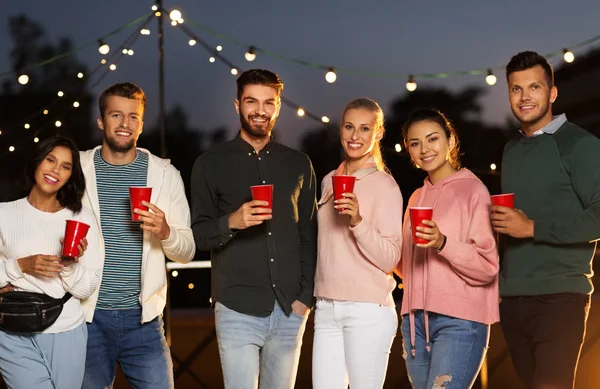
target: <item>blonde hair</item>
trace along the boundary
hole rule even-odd
[[[368,98],[358,98],[347,104],[343,112],[342,121],[348,111],[354,109],[363,109],[368,111],[374,113],[376,118],[375,127],[375,132],[381,132],[382,138],[385,134],[384,119],[384,114],[382,109],[377,102]],[[372,150],[372,155],[375,161],[377,169],[385,172],[390,173],[383,159],[381,148],[381,140],[376,140]]]

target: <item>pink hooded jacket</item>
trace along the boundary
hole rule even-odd
[[[433,207],[433,221],[437,224],[439,229],[447,238],[444,248],[438,254],[435,248],[421,248],[414,245],[411,227],[410,214],[408,208],[404,217],[403,234],[404,242],[401,259],[396,271],[404,282],[404,297],[402,302],[401,315],[409,314],[412,354],[415,355],[415,341],[414,310],[425,310],[425,322],[427,347],[429,351],[428,311],[485,324],[491,324],[499,321],[499,302],[498,279],[499,264],[495,238],[490,221],[490,194],[482,182],[470,170],[462,169],[434,185],[430,183],[429,178],[425,179],[424,186],[416,190],[409,200],[408,207]]]

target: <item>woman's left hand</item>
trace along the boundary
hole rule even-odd
[[[342,199],[336,200],[334,202],[334,208],[342,215],[349,215],[350,226],[353,227],[357,226],[362,220],[359,210],[359,206],[357,198],[354,193],[344,193]]]
[[[61,258],[61,264],[64,266],[69,266],[75,263],[79,262],[79,258],[81,258],[86,250],[88,246],[88,242],[86,238],[84,237],[80,242],[77,247],[78,247],[78,253],[77,257]],[[65,243],[63,238],[60,239],[61,245]]]
[[[430,220],[423,220],[421,223],[430,227],[417,226],[416,230],[417,230],[416,236],[424,239],[430,241],[425,244],[415,244],[419,247],[427,248],[432,247],[439,249],[444,241],[444,234],[441,233],[437,225],[434,221]]]

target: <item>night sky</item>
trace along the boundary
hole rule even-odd
[[[334,0],[276,1],[272,0],[234,1],[165,0],[164,7],[180,9],[186,22],[192,21],[247,43],[287,56],[327,65],[406,75],[410,73],[434,73],[502,66],[516,53],[523,50],[533,50],[546,54],[599,35],[600,2],[596,0],[568,1],[464,1]],[[192,126],[205,131],[224,125],[233,135],[239,123],[232,104],[235,93],[235,79],[224,64],[207,62],[209,55],[198,45],[190,48],[186,34],[165,23],[167,108],[180,103],[189,114]],[[323,71],[259,55],[251,65],[243,59],[247,47],[236,46],[195,28],[195,33],[213,46],[224,45],[223,55],[243,68],[261,67],[276,71],[285,83],[285,96],[312,112],[338,120],[344,105],[354,98],[364,96],[378,100],[385,110],[394,98],[406,92],[404,78],[390,79],[338,73],[338,82],[326,84]],[[153,3],[149,1],[88,1],[66,0],[58,1],[4,0],[1,7],[0,52],[0,73],[10,69],[8,57],[12,45],[8,33],[8,17],[22,13],[45,26],[47,40],[55,43],[63,36],[71,38],[76,47],[95,39],[149,11]],[[93,91],[97,94],[115,82],[131,81],[140,85],[150,97],[145,122],[148,128],[156,122],[158,108],[157,65],[157,27],[154,21],[150,27],[152,35],[140,37],[133,48],[136,55],[122,59],[117,70],[111,74]],[[481,120],[503,124],[509,113],[504,75],[498,73],[498,84],[488,88],[482,76],[468,76],[434,80],[417,80],[420,89],[426,85],[445,86],[456,90],[469,84],[480,84],[489,91],[483,102],[485,107]],[[320,125],[305,118],[299,119],[293,110],[284,107],[277,125],[280,140],[295,147],[303,133]],[[94,46],[75,55],[92,69],[102,58]],[[113,49],[120,45],[132,29],[106,40]],[[553,60],[553,64],[563,63],[560,57]]]

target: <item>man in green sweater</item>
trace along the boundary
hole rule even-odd
[[[515,193],[515,209],[498,206],[492,207],[492,225],[496,231],[505,235],[500,282],[501,301],[500,305],[501,323],[515,369],[527,388],[573,388],[578,361],[585,334],[585,326],[590,306],[590,296],[593,290],[591,265],[596,245],[594,241],[600,237],[600,140],[575,124],[568,122],[564,114],[552,117],[552,103],[557,99],[558,91],[554,84],[552,68],[544,58],[533,52],[522,52],[513,57],[506,68],[510,106],[521,126],[520,135],[508,142],[505,148],[502,164],[502,193]]]

